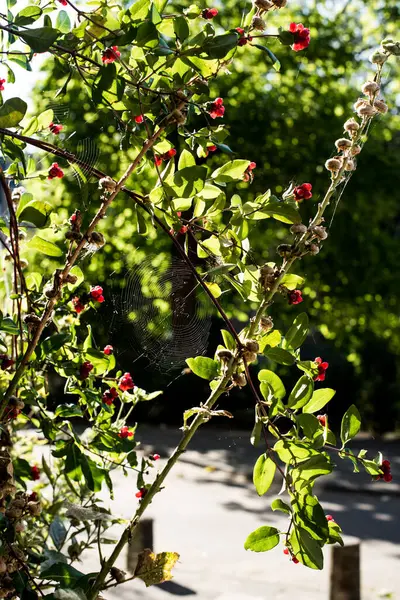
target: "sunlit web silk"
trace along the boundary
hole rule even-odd
[[[130,270],[126,275],[123,288],[115,301],[116,318],[114,324],[116,345],[119,339],[127,339],[138,358],[145,355],[152,365],[165,372],[184,367],[186,358],[206,353],[211,323],[212,305],[185,262],[179,258],[162,254],[148,257],[139,265]]]

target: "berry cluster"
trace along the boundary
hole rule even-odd
[[[391,482],[393,478],[391,472],[391,464],[389,460],[383,460],[381,465],[380,466],[383,473],[373,478],[377,480],[383,479],[386,482]]]
[[[292,49],[297,52],[302,50],[308,47],[310,43],[310,29],[306,28],[301,24],[291,23],[289,27],[289,31],[294,35],[294,42],[292,46]]]
[[[5,88],[4,85],[6,83],[6,79],[0,79],[0,91],[4,91]]]
[[[126,426],[123,426],[120,430],[118,434],[118,435],[121,439],[125,439],[133,437],[134,433],[128,430],[130,429]]]
[[[215,8],[210,8],[212,9],[204,9],[201,14],[202,18],[209,20],[212,19],[217,16],[219,11]]]
[[[94,368],[93,364],[89,361],[86,361],[80,366],[79,377],[82,381],[88,378],[90,373],[93,369]]]

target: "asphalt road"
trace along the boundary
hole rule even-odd
[[[326,567],[321,573],[290,562],[279,546],[270,552],[257,554],[243,550],[243,543],[248,534],[260,525],[269,524],[284,528],[285,518],[268,510],[270,498],[280,490],[275,486],[266,497],[258,497],[251,482],[252,464],[262,449],[255,449],[249,444],[248,433],[218,431],[209,427],[200,432],[171,474],[165,487],[149,508],[147,516],[154,520],[154,551],[178,551],[180,556],[172,582],[147,588],[138,579],[102,593],[107,600],[132,600],[144,598],[151,600],[167,600],[177,596],[192,596],[201,600],[322,600],[329,599],[330,548],[325,553]],[[375,600],[379,598],[400,599],[400,484],[400,446],[398,442],[379,443],[371,440],[362,440],[352,446],[368,448],[373,454],[379,447],[391,461],[394,480],[391,484],[372,482],[366,474],[352,475],[350,465],[339,460],[339,467],[318,490],[318,495],[327,513],[331,513],[344,530],[346,544],[361,543],[362,600]],[[179,432],[144,428],[138,430],[136,438],[141,441],[144,452],[158,452],[163,458],[168,456],[179,438]],[[114,514],[127,518],[134,513],[137,504],[135,478],[118,476],[115,480]],[[126,569],[126,554],[118,562],[119,568]],[[96,567],[96,562],[88,557],[88,566]],[[103,552],[107,555],[112,547],[106,545]]]

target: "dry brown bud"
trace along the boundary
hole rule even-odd
[[[287,3],[287,0],[272,0],[272,2],[274,5],[276,7],[280,9],[285,7]]]
[[[26,232],[22,230],[19,230],[18,235],[18,239],[21,240],[25,239],[27,236]]]
[[[65,238],[68,240],[79,241],[82,239],[82,235],[77,231],[67,231],[65,235]]]
[[[359,129],[360,127],[359,123],[353,118],[349,118],[344,124],[344,130],[351,134],[352,134],[356,133]]]
[[[334,172],[338,172],[342,166],[342,161],[338,159],[334,158],[333,158],[326,160],[325,165],[326,169],[334,173]]]
[[[36,324],[40,323],[40,318],[36,315],[32,313],[25,315],[24,320],[24,321],[26,324],[33,323],[31,324]]]
[[[7,518],[12,519],[17,519],[21,518],[22,514],[22,510],[18,508],[10,507],[11,508],[7,509],[5,515],[6,513]]]
[[[379,112],[383,114],[387,113],[388,111],[388,107],[386,103],[382,100],[380,99],[381,100],[376,100],[374,103],[374,108]]]
[[[271,275],[274,273],[274,269],[270,266],[266,264],[260,268],[260,273],[262,276],[266,276]]]
[[[254,353],[258,353],[259,349],[259,345],[257,341],[253,340],[244,340],[244,345],[247,351]]]
[[[20,262],[21,269],[24,269],[28,267],[29,263],[26,259],[22,258],[21,257]]]
[[[232,376],[232,380],[234,384],[240,387],[244,387],[245,386],[247,382],[244,373],[237,373]]]
[[[362,117],[369,116],[373,116],[376,112],[376,110],[371,105],[367,104],[364,105],[359,107],[356,111],[357,112],[358,116]]]
[[[105,240],[104,236],[100,233],[95,231],[94,230],[90,236],[89,241],[89,242],[95,245],[99,248],[103,247],[105,244]]]
[[[351,155],[355,156],[359,154],[360,154],[361,150],[361,146],[357,145],[356,145],[352,147],[351,151]]]
[[[289,256],[291,254],[292,250],[293,249],[291,245],[287,244],[280,244],[277,248],[277,252],[278,252],[280,256],[285,257]]]
[[[233,358],[233,354],[230,350],[224,349],[219,349],[218,351],[217,349],[216,356],[217,358],[222,361],[228,361],[232,359]]]
[[[316,255],[319,253],[320,249],[318,245],[316,244],[311,243],[308,247],[310,254],[315,255]]]
[[[358,111],[359,108],[368,104],[366,100],[364,98],[360,98],[354,103],[353,107],[355,111]]]
[[[351,142],[349,139],[345,138],[340,138],[336,140],[335,143],[336,148],[340,151],[344,151],[351,147]]]
[[[254,0],[254,5],[259,9],[262,11],[267,11],[273,7],[275,5],[269,0]]]
[[[328,236],[328,234],[325,227],[321,226],[315,226],[312,231],[313,231],[317,238],[321,240],[325,240]]]
[[[18,398],[14,396],[11,396],[9,400],[9,406],[11,406],[18,409],[18,410],[22,410],[23,409],[25,405],[23,401]]]
[[[307,227],[303,224],[294,224],[290,229],[291,233],[296,234],[303,234],[307,231]]]
[[[2,574],[6,572],[7,571],[7,567],[6,562],[3,557],[0,557],[0,574]]]
[[[351,159],[348,159],[345,164],[345,170],[348,171],[354,171],[356,168],[355,162]]]
[[[100,179],[99,182],[99,187],[109,193],[113,192],[114,191],[116,187],[116,183],[111,177],[107,176],[105,177]]]
[[[362,88],[362,92],[366,95],[370,95],[375,93],[379,91],[380,87],[376,82],[372,81],[368,81],[363,84]]]
[[[70,273],[66,276],[65,281],[66,283],[75,284],[78,278],[74,275]]]
[[[251,27],[259,31],[264,31],[266,27],[266,24],[264,20],[260,17],[255,16],[252,20]]]
[[[257,354],[252,352],[245,352],[243,356],[244,360],[245,358],[246,363],[250,363],[256,361],[257,359]]]
[[[122,583],[125,579],[126,573],[115,567],[112,567],[110,571],[110,573],[111,577],[117,581],[118,583]]]
[[[260,321],[260,328],[265,332],[267,332],[271,330],[274,326],[273,320],[271,317],[267,316],[268,317],[262,317]]]
[[[37,516],[40,514],[41,514],[42,509],[40,503],[38,502],[29,502],[27,506],[28,508],[29,513],[33,516]]]

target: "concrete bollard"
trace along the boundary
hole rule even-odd
[[[133,574],[135,570],[139,554],[146,548],[153,550],[153,519],[141,519],[138,524],[135,530],[135,533],[131,541],[127,547],[127,571]]]
[[[358,543],[343,547],[337,546],[332,547],[332,555],[330,582],[330,600],[360,600],[360,544]]]

